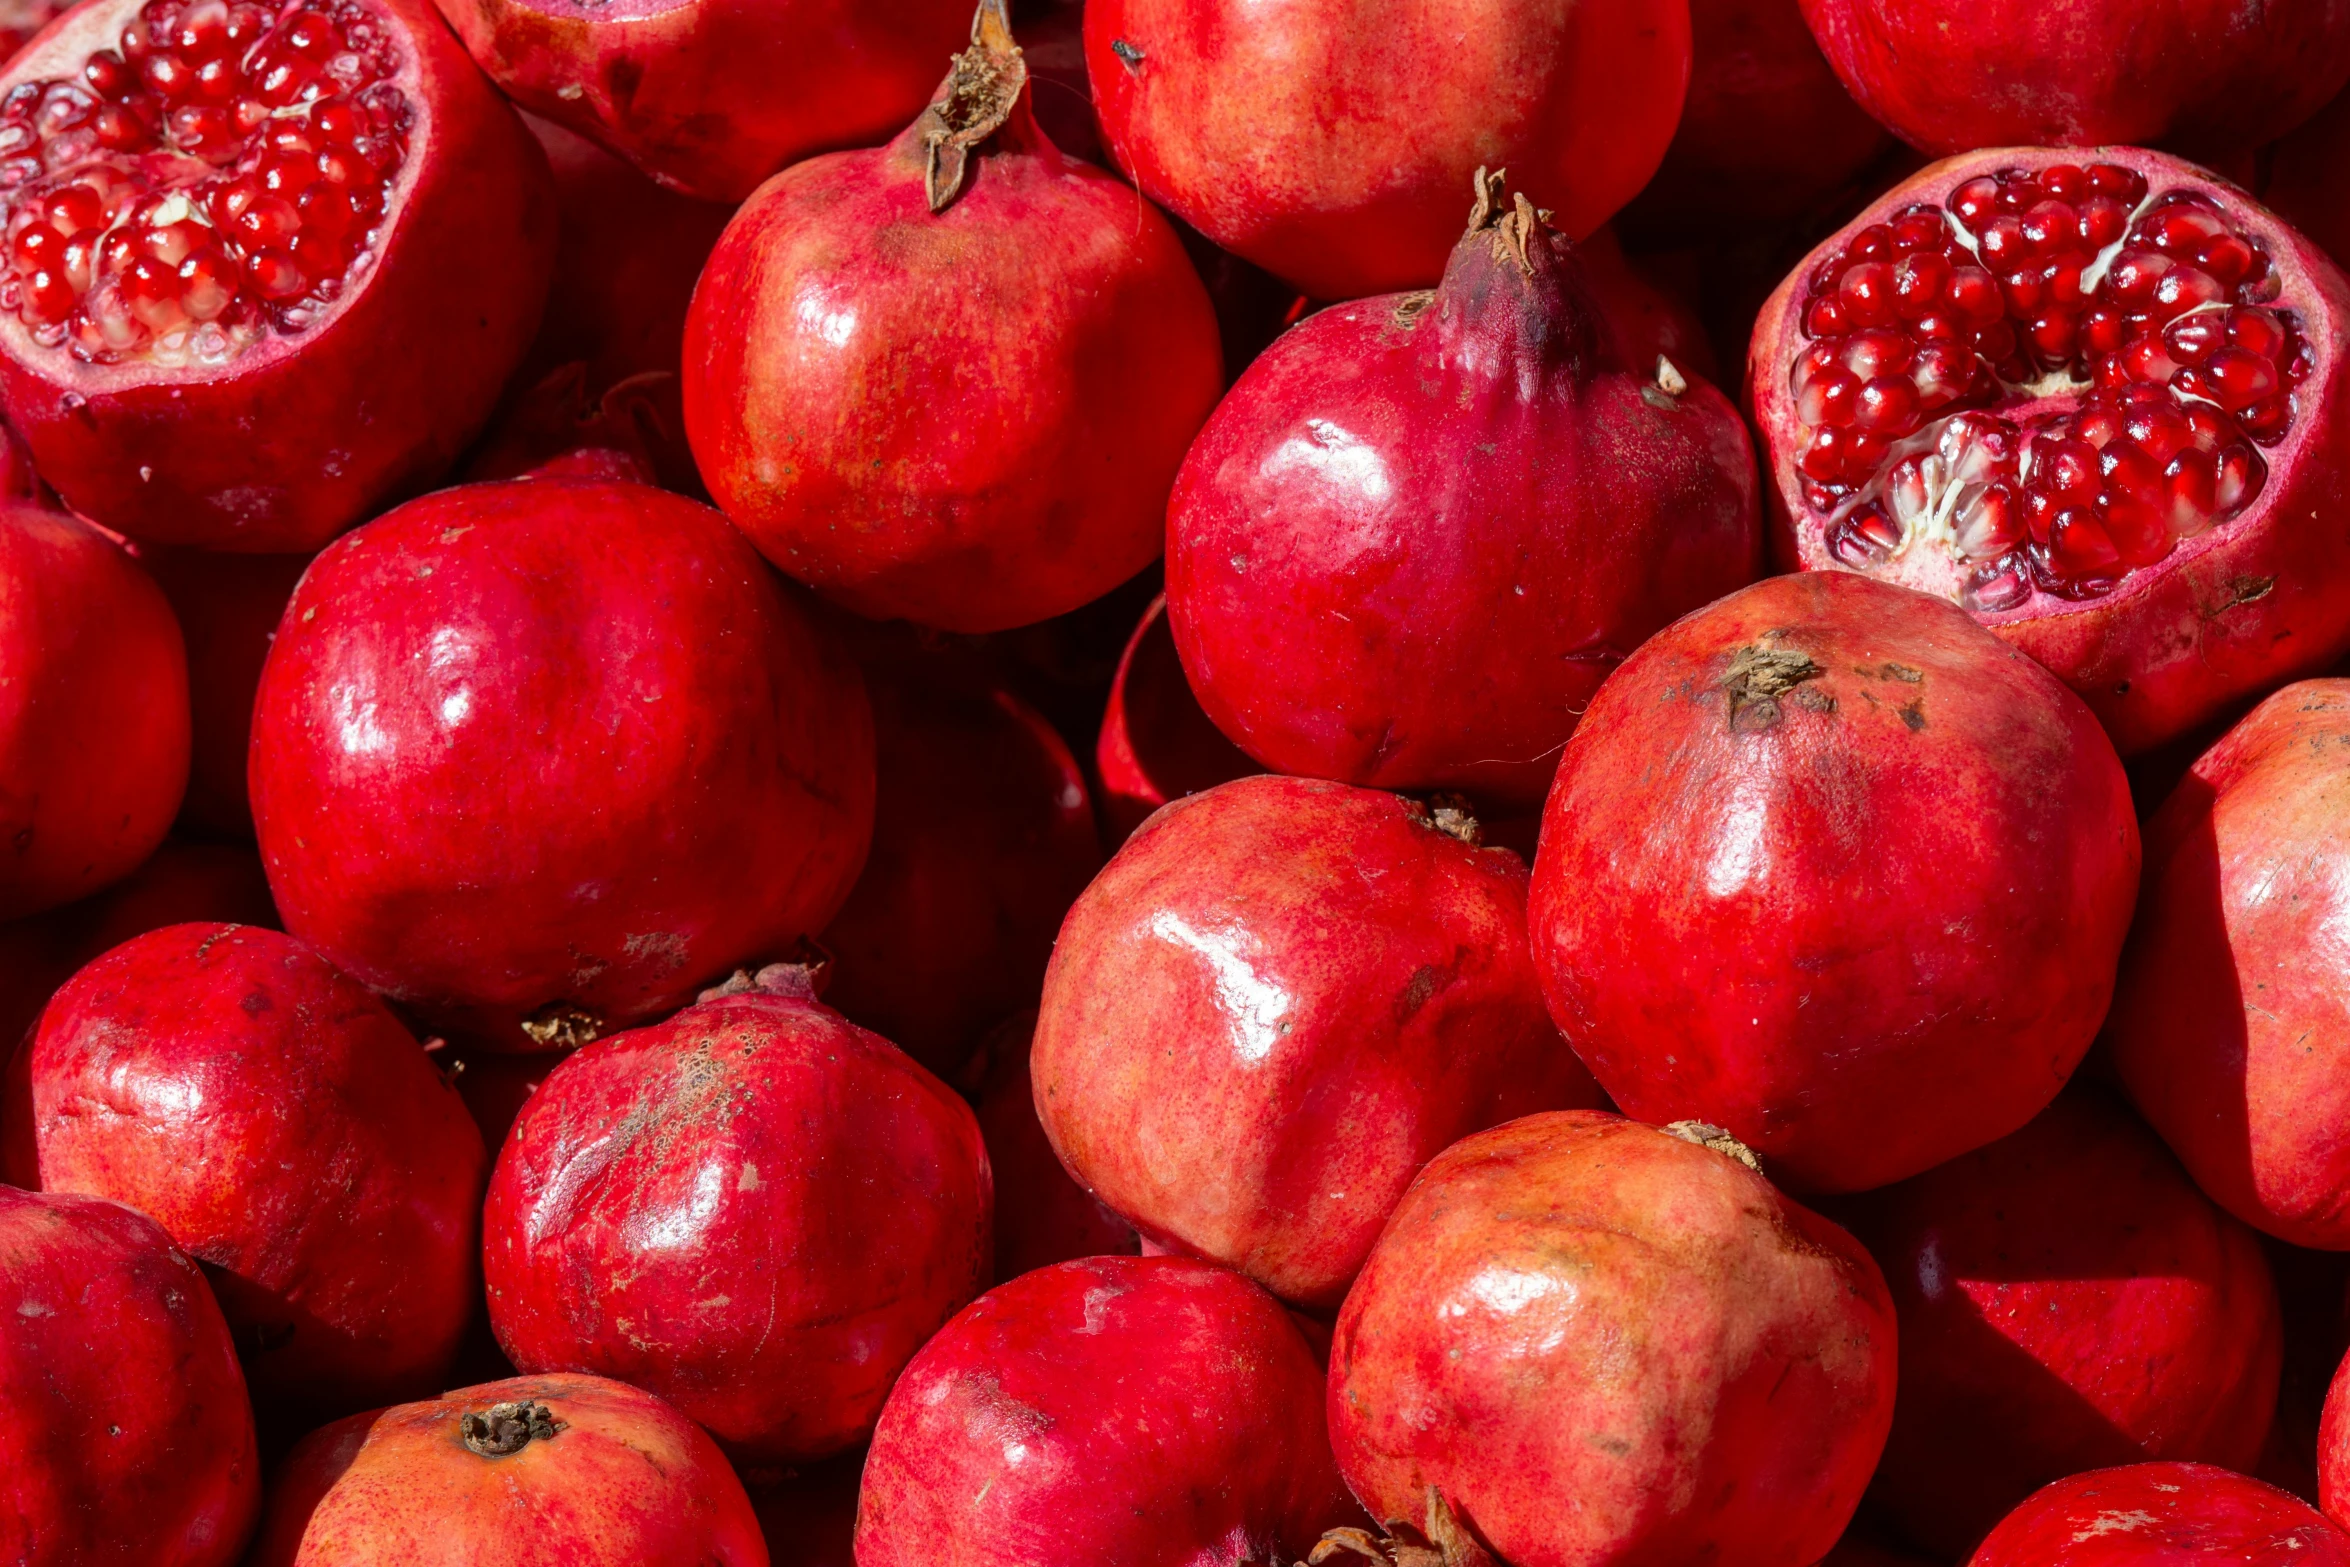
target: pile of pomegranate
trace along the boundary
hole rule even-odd
[[[2350,0],[0,0],[0,1567],[2350,1567]]]

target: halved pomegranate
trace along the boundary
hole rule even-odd
[[[44,476],[77,511],[134,538],[255,552],[312,550],[381,504],[436,478],[479,429],[535,329],[546,292],[555,230],[551,177],[538,146],[423,0],[92,0],[33,43],[0,79],[0,398]]]
[[[1801,567],[1850,569],[1951,599],[2069,683],[2091,706],[2126,753],[2150,748],[2260,690],[2326,665],[2350,645],[2350,531],[2329,523],[2350,501],[2350,287],[2333,263],[2275,215],[2204,169],[2138,149],[1992,149],[1931,165],[1877,201],[1783,282],[1758,321],[1751,360],[1754,409],[1769,448],[1783,555]]]

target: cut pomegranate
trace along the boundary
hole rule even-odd
[[[2350,644],[2350,532],[2310,523],[2350,504],[2350,374],[2344,349],[2350,287],[2332,263],[2272,214],[2191,164],[2131,149],[2004,149],[1936,164],[1894,189],[1805,261],[1766,305],[1754,336],[1752,399],[1771,454],[1783,555],[1803,567],[1856,570],[1953,600],[2059,675],[2088,701],[2126,752],[2158,745],[2243,696],[2326,663]]]
[[[259,552],[312,549],[392,495],[433,479],[479,428],[538,322],[555,234],[546,159],[427,6],[408,0],[95,0],[49,33],[0,77],[0,367],[7,411],[45,475],[76,510],[134,537]]]
[[[2163,1462],[2089,1471],[2047,1485],[2007,1516],[1970,1557],[1968,1567],[2255,1567],[2350,1567],[2350,1538],[2307,1503],[2257,1480],[2208,1464]]]

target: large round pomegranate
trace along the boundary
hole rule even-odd
[[[147,1213],[208,1270],[259,1402],[329,1415],[441,1387],[477,1297],[479,1204],[489,1165],[479,1133],[455,1091],[384,1003],[294,939],[271,930],[206,923],[176,925],[134,939],[91,963],[56,993],[18,1063],[0,1114],[0,1166],[19,1183],[109,1198]]]
[[[1188,681],[1169,625],[1164,594],[1152,599],[1121,654],[1097,735],[1095,758],[1104,824],[1115,841],[1122,841],[1157,809],[1170,801],[1258,771],[1260,766],[1222,734],[1204,712]]]
[[[254,1420],[226,1325],[200,1271],[151,1220],[111,1201],[0,1188],[0,1476],[0,1558],[18,1567],[226,1567],[237,1562],[259,1507],[261,1489]]]
[[[1877,1266],[1845,1231],[1782,1197],[1718,1128],[1686,1123],[1662,1132],[1597,1111],[1530,1116],[1462,1140],[1430,1162],[1396,1209],[1338,1318],[1327,1397],[1332,1439],[1348,1484],[1377,1518],[1438,1527],[1439,1504],[1513,1567],[1578,1567],[1587,1563],[1734,1561],[1745,1567],[1805,1567],[1826,1554],[1850,1519],[1886,1436],[1894,1395],[1895,1315]]]
[[[867,1436],[901,1367],[947,1318],[987,1285],[992,1184],[978,1124],[962,1099],[895,1047],[815,1003],[802,970],[778,966],[660,1024],[595,1042],[564,1063],[525,1102],[496,1165],[484,1218],[484,1262],[492,1322],[501,1345],[521,1370],[609,1374],[662,1395],[745,1459],[793,1462],[842,1450]]]
[[[709,1436],[658,1397],[600,1376],[523,1376],[457,1390],[436,1398],[350,1416],[305,1436],[273,1474],[267,1514],[247,1567],[413,1567],[417,1562],[494,1562],[516,1567],[765,1567],[770,1558],[744,1489]]]
[[[2350,679],[2292,684],[2265,701],[2200,758],[2147,826],[2147,879],[2107,1031],[2114,1063],[2133,1101],[2216,1201],[2246,1222],[2297,1245],[2350,1250],[2350,1074],[2335,1053],[2312,1043],[2350,1035],[2350,779],[2340,760],[2350,741]]]
[[[1132,1227],[1079,1186],[1061,1163],[1042,1128],[1035,1103],[1030,1065],[1034,1012],[1007,1020],[988,1036],[966,1082],[976,1081],[975,1109],[988,1155],[995,1195],[993,1281],[1000,1283],[1048,1265],[1076,1258],[1137,1252],[1138,1238]]]
[[[684,365],[685,419],[694,454],[712,497],[779,567],[861,614],[975,633],[1025,625],[1079,607],[1134,575],[1160,553],[1167,492],[1183,452],[1221,390],[1217,329],[1210,303],[1170,226],[1124,182],[1057,151],[1034,123],[1025,66],[996,0],[984,0],[975,37],[924,114],[886,147],[808,160],[762,186],[730,223],[703,274],[688,318]]]
[[[1816,1190],[1861,1190],[1912,1175],[2019,1128],[2053,1098],[2087,1049],[2105,1013],[2139,871],[2139,839],[2122,768],[2088,710],[2046,673],[1950,605],[1851,573],[1771,578],[1687,617],[1649,641],[1603,686],[1566,751],[1546,809],[1532,895],[1532,943],[1554,1017],[1618,1106],[1651,1123],[1695,1116],[1724,1126],[1795,1182]]]
[[[1038,1114],[1063,1161],[1086,1188],[1158,1246],[1235,1266],[1290,1302],[1335,1308],[1407,1184],[1428,1159],[1463,1135],[1531,1111],[1600,1103],[1596,1087],[1545,1014],[1524,934],[1527,869],[1512,851],[1477,847],[1474,822],[1388,793],[1266,774],[1223,785],[1167,806],[1134,834],[1068,914],[1046,978],[1031,1065]]]
[[[2241,1564],[2245,1567],[2341,1567],[2350,1561],[2350,1538],[2312,1507],[2281,1490],[2214,1465],[2159,1461],[2093,1471],[2051,1483],[2009,1515],[1968,1559],[1968,1567],[2181,1567],[2185,1564]]]
[[[2282,1334],[2277,1294],[2256,1236],[2204,1198],[2157,1139],[2126,1111],[2095,1095],[2068,1093],[2019,1132],[1877,1194],[1854,1210],[1854,1229],[1885,1271],[1899,1317],[1900,1401],[1874,1489],[1876,1509],[1938,1555],[1957,1557],[2043,1483],[2087,1469],[2152,1459],[2197,1459],[2248,1472],[2259,1458],[2277,1399]]]
[[[239,555],[158,546],[142,550],[142,558],[173,607],[186,643],[191,717],[191,759],[188,786],[178,818],[188,830],[248,840],[252,831],[247,772],[253,702],[266,655],[290,596],[308,561],[300,555]]]
[[[2318,671],[2350,647],[2350,533],[2311,523],[2350,506],[2350,287],[2334,264],[2259,204],[2195,166],[2140,150],[2001,148],[1933,164],[1884,195],[1792,272],[1764,308],[1754,334],[1752,400],[1769,455],[1781,554],[1793,565],[1860,572],[1950,599],[2051,670],[2088,701],[2126,754],[2148,749],[2295,675]]]
[[[1243,375],[1192,446],[1168,509],[1167,613],[1193,689],[1216,725],[1269,768],[1382,788],[1470,790],[1514,805],[1539,802],[1578,717],[1615,663],[1672,619],[1752,580],[1761,562],[1761,516],[1746,428],[1724,396],[1662,359],[1627,362],[1570,246],[1527,202],[1480,168],[1469,226],[1434,294],[1385,295],[1324,311],[1284,335]]]
[[[345,970],[431,1021],[504,1049],[557,1048],[677,1007],[733,966],[779,957],[839,908],[866,852],[873,792],[869,713],[856,670],[722,517],[704,506],[638,485],[545,478],[451,488],[401,507],[326,550],[303,577],[269,656],[255,710],[251,774],[257,833],[287,927]]]
[[[1316,298],[1338,300],[1435,283],[1458,234],[1460,196],[1478,167],[1503,168],[1575,238],[1591,232],[1627,202],[1655,171],[1674,132],[1690,74],[1690,27],[1686,0],[1405,0],[1368,14],[1353,0],[1089,0],[1085,18],[1086,54],[1098,115],[1113,155],[1144,192],[1216,242]]]
[[[140,539],[262,553],[311,550],[383,504],[436,479],[480,428],[539,322],[555,234],[545,157],[424,0],[93,0],[48,32],[0,74],[0,229],[0,401],[47,479],[76,511]]]
[[[69,516],[25,502],[0,503],[0,760],[0,918],[37,913],[85,896],[127,875],[155,850],[171,826],[188,778],[190,739],[188,672],[183,640],[170,607],[153,582],[111,539]]]
[[[1301,1560],[1326,1529],[1360,1519],[1337,1474],[1324,1424],[1322,1365],[1274,1298],[1233,1272],[1189,1259],[1094,1257],[1042,1269],[993,1290],[956,1317],[913,1359],[884,1411],[864,1472],[856,1545],[858,1567],[1048,1567],[1082,1561],[1148,1567]]]

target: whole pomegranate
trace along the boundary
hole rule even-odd
[[[1753,580],[1761,560],[1761,517],[1749,438],[1728,400],[1663,359],[1627,363],[1570,246],[1519,193],[1511,205],[1499,176],[1478,170],[1470,223],[1435,294],[1385,295],[1320,312],[1275,342],[1221,403],[1187,456],[1168,510],[1167,613],[1193,688],[1214,723],[1269,768],[1382,788],[1470,790],[1515,805],[1540,801],[1563,743],[1606,674],[1637,644],[1678,616]]]
[[[1625,204],[1654,173],[1674,132],[1690,73],[1690,29],[1687,0],[1401,0],[1368,15],[1352,0],[1089,0],[1085,18],[1086,55],[1100,122],[1113,155],[1144,192],[1216,242],[1316,298],[1338,300],[1435,283],[1457,235],[1459,195],[1479,166],[1504,168],[1576,238],[1591,232]]]
[[[992,1183],[979,1129],[964,1101],[902,1052],[816,1003],[803,970],[777,965],[662,1023],[591,1044],[557,1068],[524,1104],[495,1167],[484,1217],[484,1261],[491,1318],[500,1344],[521,1370],[610,1374],[662,1395],[743,1459],[786,1462],[826,1456],[865,1438],[904,1362],[988,1281]]]
[[[2350,1030],[2350,975],[2344,933],[2350,913],[2350,777],[2341,760],[2350,743],[2350,679],[2293,684],[2271,696],[2199,759],[2147,826],[2147,879],[2107,1031],[2114,1063],[2131,1098],[2214,1200],[2250,1224],[2297,1245],[2350,1250],[2350,1075],[2331,1051],[2312,1046]]]
[[[1114,839],[1122,841],[1165,803],[1259,771],[1258,764],[1222,734],[1202,709],[1181,665],[1162,594],[1150,602],[1121,655],[1098,732],[1095,755],[1104,821]]]
[[[2277,1400],[2281,1337],[2278,1297],[2256,1236],[2214,1207],[2134,1116],[2096,1096],[2065,1095],[2019,1132],[1877,1194],[1855,1211],[1854,1229],[1885,1271],[1899,1316],[1900,1402],[1874,1488],[1876,1508],[1924,1546],[1957,1557],[2043,1483],[2086,1469],[2159,1458],[2201,1460],[2248,1472],[2259,1458]]]
[[[2350,648],[2350,534],[2309,522],[2350,506],[2350,286],[2330,260],[2256,202],[2195,166],[2137,149],[1994,149],[1931,165],[1882,196],[1802,263],[1765,305],[1753,337],[1751,400],[1768,450],[1782,559],[1808,568],[1856,571],[1952,600],[2063,679],[2095,709],[2125,754],[2147,750],[2294,676],[2318,671]]]
[[[1159,555],[1167,491],[1184,451],[1221,389],[1217,327],[1207,297],[1170,226],[1120,180],[1057,151],[1034,123],[1025,66],[997,0],[982,0],[973,48],[958,57],[930,109],[887,146],[802,162],[760,188],[730,223],[701,278],[688,319],[683,373],[687,435],[711,496],[777,566],[860,614],[972,633],[1021,626],[1076,608],[1131,577]]]
[[[1998,1525],[1968,1560],[1967,1567],[2182,1567],[2186,1564],[2240,1564],[2244,1567],[2339,1567],[2350,1562],[2350,1538],[2304,1502],[2257,1480],[2208,1464],[2157,1462],[2081,1473],[2045,1486]]]
[[[993,1290],[958,1315],[914,1357],[885,1408],[865,1468],[856,1539],[858,1567],[1051,1567],[1074,1562],[1120,1563],[1120,1567],[1193,1567],[1197,1563],[1301,1560],[1325,1529],[1359,1519],[1337,1474],[1324,1424],[1322,1365],[1279,1303],[1242,1276],[1190,1259],[1094,1257],[1040,1269]]]
[[[1844,1230],[1785,1199],[1751,1167],[1752,1156],[1717,1128],[1685,1122],[1662,1132],[1597,1111],[1528,1116],[1462,1140],[1429,1162],[1395,1211],[1338,1318],[1327,1395],[1332,1440],[1347,1483],[1376,1517],[1443,1528],[1447,1513],[1513,1567],[1720,1561],[1751,1567],[1805,1567],[1827,1553],[1851,1517],[1886,1436],[1894,1395],[1895,1312],[1875,1263]]]
[[[267,1514],[247,1567],[410,1567],[419,1562],[496,1562],[505,1567],[639,1567],[657,1563],[699,1567],[765,1567],[770,1558],[744,1489],[709,1436],[658,1397],[593,1375],[523,1376],[457,1390],[436,1398],[358,1414],[310,1433],[288,1455],[273,1476]]]
[[[392,511],[323,552],[301,581],[265,666],[255,711],[251,772],[256,829],[286,926],[342,968],[430,1021],[503,1049],[558,1048],[678,1007],[731,966],[778,956],[831,918],[858,872],[870,830],[873,784],[869,712],[856,670],[721,516],[704,506],[638,485],[542,478],[450,488]]]
[[[988,1156],[995,1191],[993,1280],[999,1284],[1050,1264],[1076,1258],[1137,1252],[1139,1242],[1133,1228],[1079,1186],[1060,1162],[1042,1128],[1035,1103],[1030,1067],[1034,1012],[1006,1020],[983,1043],[977,1071],[976,1113]]]
[[[164,595],[115,542],[72,517],[25,502],[0,502],[0,770],[0,918],[36,914],[90,894],[130,873],[159,846],[178,811],[188,776],[190,739],[188,671],[182,636]]]
[[[1062,1161],[1090,1192],[1160,1247],[1229,1264],[1293,1303],[1335,1308],[1407,1184],[1428,1159],[1463,1135],[1531,1111],[1600,1103],[1597,1089],[1546,1016],[1525,942],[1526,867],[1512,851],[1479,848],[1473,821],[1387,793],[1268,774],[1232,782],[1167,806],[1135,833],[1068,913],[1045,982],[1031,1065],[1038,1114]]]
[[[1946,603],[1840,571],[1771,578],[1687,617],[1646,643],[1602,688],[1565,753],[1546,809],[1532,892],[1531,939],[1554,1018],[1618,1106],[1652,1123],[1695,1116],[1724,1126],[1803,1187],[1858,1191],[1912,1175],[2019,1128],[2051,1100],[2086,1051],[2106,1011],[2139,870],[2139,839],[2121,766],[2086,708],[2039,668]]]
[[[261,1501],[254,1420],[226,1325],[199,1269],[147,1218],[111,1201],[0,1188],[0,1434],[0,1557],[17,1567],[225,1567],[238,1562]]]
[[[185,638],[191,713],[191,759],[188,786],[178,820],[189,830],[243,840],[252,834],[247,771],[253,704],[266,654],[292,592],[309,561],[301,555],[250,556],[156,546],[141,551],[142,559],[170,602]]]
[[[554,240],[553,198],[544,155],[423,0],[91,0],[17,57],[0,78],[0,141],[13,161],[0,208],[0,402],[46,478],[78,513],[142,540],[254,552],[310,551],[385,503],[435,480],[482,427],[539,322]]]
[[[455,1091],[383,1002],[293,938],[270,930],[201,922],[171,926],[115,947],[61,987],[22,1053],[0,1113],[0,1166],[18,1183],[109,1198],[147,1213],[205,1267],[237,1342],[257,1401],[332,1414],[440,1387],[476,1301],[480,1199],[489,1166],[480,1136]]]

